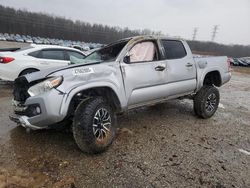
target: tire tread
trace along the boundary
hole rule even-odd
[[[100,148],[102,147],[96,147],[94,143],[95,142],[95,138],[93,134],[93,129],[89,126],[91,125],[92,127],[92,124],[94,113],[96,109],[99,105],[104,105],[108,106],[106,100],[102,97],[93,97],[86,101],[84,101],[78,105],[77,110],[76,108],[73,124],[73,135],[76,143],[81,150],[87,153],[99,153],[105,151],[112,142],[114,136],[112,136],[110,143],[108,143],[106,147]]]
[[[204,119],[211,118],[216,111],[218,107],[218,105],[217,105],[215,110],[212,114],[208,115],[205,110],[205,104],[207,97],[206,97],[208,93],[214,92],[218,98],[218,104],[219,102],[220,97],[218,89],[213,86],[203,86],[197,93],[194,98],[194,110],[195,114]]]

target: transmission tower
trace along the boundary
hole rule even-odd
[[[219,25],[215,25],[213,28],[211,41],[214,42],[216,36],[218,32],[218,29]]]
[[[192,39],[193,41],[196,40],[197,33],[198,29],[196,26],[193,31],[193,35]]]

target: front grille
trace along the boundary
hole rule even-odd
[[[28,94],[28,90],[30,86],[27,80],[24,76],[22,76],[15,79],[14,84],[13,92],[14,98],[14,100],[18,101],[22,103],[24,103],[26,100],[30,95]]]

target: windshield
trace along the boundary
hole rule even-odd
[[[122,41],[118,43],[112,44],[111,44],[100,49],[92,53],[85,57],[85,60],[90,61],[114,61],[117,57],[125,45],[127,44],[128,40],[124,41]]]

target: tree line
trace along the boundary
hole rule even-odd
[[[12,8],[6,7],[0,5],[0,33],[9,33],[53,38],[68,40],[72,40],[88,42],[94,42],[106,44],[113,41],[123,38],[139,35],[145,35],[154,34],[158,35],[163,33],[158,31],[156,32],[148,29],[138,30],[131,30],[128,28],[113,27],[105,25],[99,24],[91,24],[87,22],[79,21],[80,20],[74,21],[61,17],[49,15],[50,14],[38,13],[31,12],[24,10],[17,10]],[[250,46],[234,45],[224,45],[216,43],[209,42],[193,41],[188,41],[190,46],[193,51],[199,51],[197,52],[219,55],[225,55],[235,57],[250,56]]]
[[[187,41],[189,45],[193,52],[194,53],[205,55],[214,55],[218,56],[223,55],[231,57],[250,57],[250,46],[238,45],[225,45],[212,42],[193,41]]]
[[[62,17],[54,16],[42,13],[35,13],[27,11],[21,10],[16,10],[12,8],[6,7],[0,5],[0,32],[5,33],[11,33],[16,34],[36,36],[54,38],[68,40],[76,40],[87,42],[96,42],[105,44],[118,39],[144,34],[159,34],[159,32],[153,32],[147,29],[141,30],[130,30],[127,28],[111,27],[106,25],[98,24],[91,24],[87,22],[83,22],[78,20],[74,21]]]

